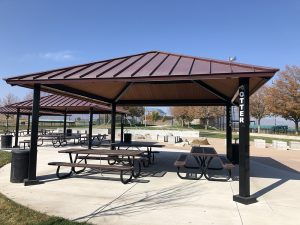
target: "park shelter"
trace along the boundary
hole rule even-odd
[[[34,100],[33,105],[34,115],[38,115],[40,96],[40,91],[59,93],[66,95],[78,96],[111,105],[112,111],[112,121],[111,126],[112,130],[111,141],[115,142],[115,121],[116,105],[153,105],[160,106],[215,105],[226,106],[227,117],[226,133],[227,153],[230,154],[232,148],[231,111],[232,105],[238,105],[240,110],[239,117],[239,194],[234,196],[234,200],[244,203],[254,202],[254,198],[250,197],[249,152],[249,96],[257,90],[275,75],[278,69],[266,67],[243,64],[231,61],[226,61],[196,57],[157,51],[151,51],[143,53],[100,61],[91,63],[13,77],[6,79],[7,83],[34,89]],[[29,179],[27,183],[36,183],[36,144],[32,143],[30,160]],[[38,123],[32,127],[32,140],[36,136]],[[36,121],[37,116],[33,116]]]
[[[18,147],[19,127],[20,117],[22,115],[24,115],[28,117],[27,124],[27,134],[29,134],[30,126],[30,117],[32,113],[32,108],[28,109],[23,109],[12,107],[12,105],[8,105],[6,106],[0,107],[0,114],[2,114],[6,116],[15,115],[16,115],[16,120],[15,139],[15,147]],[[62,113],[49,111],[45,110],[41,110],[39,113],[40,116],[59,116],[63,115]],[[8,130],[8,120],[6,125],[7,127]]]
[[[58,95],[47,95],[40,98],[40,109],[43,111],[55,113],[64,116],[63,125],[63,132],[66,136],[67,122],[67,114],[83,114],[90,113],[89,124],[89,148],[91,148],[92,141],[91,134],[92,136],[93,114],[97,113],[100,114],[111,114],[111,108],[103,104],[95,103],[92,101],[87,101],[82,99],[74,98],[66,96]],[[32,110],[33,106],[33,100],[24,101],[11,104],[10,107],[12,108],[24,110]],[[124,120],[123,117],[127,112],[117,107],[116,112],[122,115],[122,121]],[[123,133],[123,123],[121,123],[121,133]],[[18,135],[18,129],[16,129],[16,140]]]

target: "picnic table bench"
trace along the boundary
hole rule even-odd
[[[213,147],[192,147],[191,152],[188,154],[180,154],[176,161],[174,162],[174,166],[177,167],[177,175],[182,179],[194,179],[198,180],[202,178],[203,175],[207,180],[214,181],[228,181],[231,177],[232,174],[231,171],[234,167],[234,166],[226,157],[218,155],[218,154]],[[217,178],[210,176],[208,172],[210,170],[224,170],[228,172],[228,175],[222,178]],[[190,177],[188,173],[187,172],[187,176],[182,176],[180,171],[184,168],[189,169],[196,171],[196,173],[194,177]],[[187,162],[189,157],[193,157],[198,165],[199,166],[189,166]],[[210,167],[211,163],[214,158],[217,159],[218,163],[221,166],[218,168],[214,167]],[[198,171],[199,175],[197,177],[197,173]]]
[[[68,177],[72,174],[72,170],[69,174],[65,175],[60,175],[59,171],[61,166],[74,168],[77,167],[82,167],[84,168],[82,171],[86,168],[95,169],[107,170],[116,171],[120,172],[120,178],[122,183],[125,184],[126,184],[131,181],[133,174],[132,176],[133,167],[131,166],[114,166],[110,165],[90,164],[85,164],[75,163],[57,162],[51,162],[47,164],[50,165],[57,166],[57,170],[56,174],[58,178],[62,179]],[[125,172],[130,172],[129,177],[128,179],[124,178]]]
[[[141,150],[141,148],[146,148],[146,153],[148,160],[148,165],[154,163],[155,158],[155,154],[159,153],[159,151],[152,151],[152,148],[156,147],[157,148],[161,148],[165,146],[161,144],[159,144],[156,142],[145,142],[133,141],[131,142],[116,142],[108,144],[109,145],[118,149],[122,149],[120,148],[127,150],[130,148]],[[146,166],[145,163],[144,166]]]
[[[126,184],[132,180],[132,177],[137,177],[140,175],[141,169],[140,159],[143,158],[144,151],[122,150],[94,149],[67,149],[59,151],[59,153],[65,153],[69,154],[70,162],[51,162],[47,164],[50,165],[57,166],[56,176],[60,179],[69,177],[73,174],[77,174],[83,172],[87,168],[91,169],[104,170],[110,170],[120,172],[120,179],[122,183]],[[60,166],[71,167],[70,172],[65,175],[60,174]],[[98,164],[93,164],[87,163],[87,160],[98,160]],[[103,160],[107,160],[108,164],[102,164]],[[83,168],[76,172],[76,167]],[[72,155],[75,155],[75,158],[73,159]]]

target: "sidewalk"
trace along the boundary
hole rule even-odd
[[[63,160],[69,160],[62,154],[58,154],[56,149],[48,147],[39,148],[38,157],[38,174],[45,183],[40,185],[25,187],[21,184],[13,184],[9,182],[10,164],[0,169],[0,192],[17,202],[39,211],[52,215],[60,216],[77,221],[88,221],[96,224],[123,225],[138,225],[143,224],[147,225],[176,224],[180,225],[189,224],[276,224],[296,224],[300,219],[300,197],[299,193],[300,187],[300,173],[288,166],[293,165],[283,151],[275,152],[269,149],[264,151],[251,149],[251,154],[255,157],[251,161],[251,192],[258,197],[258,203],[246,206],[232,201],[232,196],[238,193],[238,181],[224,182],[210,182],[204,179],[197,181],[179,179],[176,174],[176,169],[173,164],[178,155],[183,150],[165,149],[158,156],[157,163],[148,169],[145,177],[139,178],[137,182],[125,185],[118,181],[108,180],[106,175],[99,174],[91,176],[78,175],[73,178],[58,181],[55,176],[55,168],[47,165],[48,161]],[[215,144],[219,153],[225,150],[224,141],[219,139],[221,141],[208,140]],[[283,165],[281,161],[277,161],[276,157],[288,161],[288,165]],[[290,155],[300,160],[300,153],[296,152]],[[234,172],[234,177],[238,174],[237,168]]]

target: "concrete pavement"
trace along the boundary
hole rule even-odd
[[[251,148],[251,154],[255,156],[251,162],[251,192],[258,197],[258,203],[250,205],[242,205],[232,201],[232,196],[238,193],[238,181],[222,182],[213,182],[202,179],[198,181],[188,180],[182,180],[177,177],[173,163],[182,150],[174,149],[165,149],[157,155],[157,162],[143,173],[143,177],[127,185],[123,185],[119,180],[119,176],[109,174],[77,175],[71,178],[63,180],[56,179],[55,175],[56,167],[46,165],[50,161],[68,161],[68,155],[57,153],[57,149],[49,147],[40,147],[38,154],[38,177],[46,183],[39,185],[26,187],[22,184],[13,184],[9,182],[10,164],[0,169],[0,192],[17,202],[36,210],[52,215],[59,216],[78,221],[86,221],[96,224],[149,225],[174,224],[297,224],[300,220],[300,181],[299,166],[296,162],[300,159],[300,152],[289,152],[287,157],[285,151],[267,149],[263,150]],[[219,153],[225,152],[224,140],[210,139],[210,143],[214,145]],[[234,172],[235,177],[238,173],[238,167]]]

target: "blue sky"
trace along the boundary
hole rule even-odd
[[[201,1],[166,0],[136,1],[102,1],[96,0],[82,1],[64,0],[32,1],[0,0],[0,78],[27,73],[82,63],[151,50],[159,50],[227,60],[229,56],[236,56],[239,62],[276,67],[283,69],[286,64],[299,64],[300,52],[300,1],[267,0],[235,1],[231,0],[223,1],[219,0]],[[0,97],[10,92],[22,97],[29,90],[10,86],[0,80]]]

